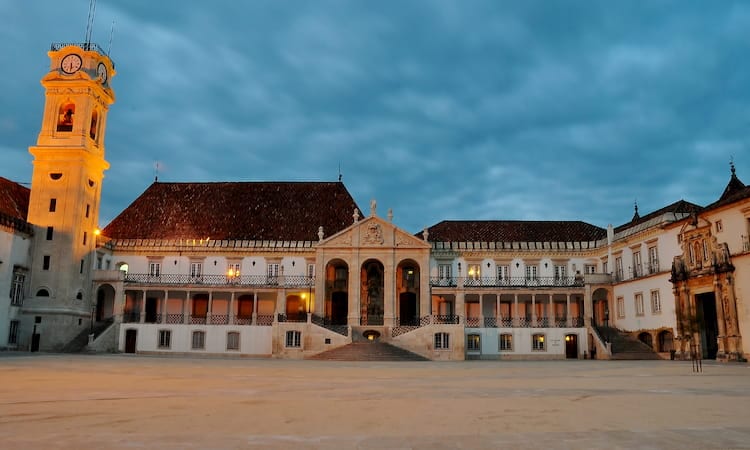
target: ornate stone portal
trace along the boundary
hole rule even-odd
[[[742,360],[742,346],[739,328],[734,283],[734,268],[727,244],[718,242],[711,232],[711,223],[694,215],[692,220],[683,227],[680,234],[683,254],[674,258],[671,281],[673,285],[677,326],[677,344],[676,353],[679,358],[686,359],[691,358],[691,352],[697,352],[700,357],[725,361]]]

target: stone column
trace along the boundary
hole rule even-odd
[[[186,292],[186,297],[183,303],[183,324],[190,324],[190,317],[192,310],[192,304],[191,293],[188,289]]]
[[[456,303],[455,307],[456,307],[455,315],[459,316],[459,323],[461,323],[460,317],[466,317],[465,302],[465,294],[462,290],[456,293]],[[465,318],[463,323],[465,324]]]
[[[514,307],[512,325],[514,327],[518,327],[520,323],[519,319],[518,302],[518,294],[514,292]]]
[[[548,320],[549,322],[548,326],[552,327],[556,327],[556,322],[555,324],[556,318],[555,307],[553,295],[551,292],[549,295],[549,307],[550,311]]]
[[[738,359],[743,357],[743,351],[739,326],[738,317],[734,287],[734,281],[731,274],[727,274],[725,278],[726,287],[725,306],[724,305],[725,313],[728,317],[726,328],[727,336],[727,345],[730,356],[733,360]]]
[[[257,325],[257,318],[258,312],[257,314],[258,307],[258,303],[257,292],[253,292],[253,304],[252,321],[252,325]]]
[[[532,327],[536,327],[537,325],[536,303],[536,294],[531,294],[532,306]]]
[[[164,290],[164,297],[163,302],[161,322],[162,324],[166,324],[167,322],[168,302],[168,290]]]
[[[140,318],[139,323],[145,323],[145,314],[146,298],[147,292],[146,290],[142,290],[142,300],[140,306]]]
[[[592,327],[593,303],[591,288],[590,284],[586,283],[584,289],[584,294],[583,311],[582,311],[584,322],[585,327]],[[609,302],[610,291],[608,291],[608,301]]]
[[[206,324],[211,324],[211,318],[213,310],[213,291],[209,291],[209,295],[207,311],[206,318]]]
[[[235,293],[233,290],[230,295],[230,300],[228,310],[228,321],[227,323],[231,325],[234,324],[235,320],[234,308],[235,306]]]
[[[566,326],[568,327],[572,327],[572,321],[570,305],[570,294],[568,293],[566,297]]]
[[[499,294],[495,294],[496,303],[495,312],[496,310],[495,318],[496,322],[496,326],[500,328],[502,320],[501,309],[500,294],[498,293]]]

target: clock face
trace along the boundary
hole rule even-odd
[[[108,73],[106,65],[103,63],[99,63],[97,67],[97,74],[101,83],[106,83],[108,78]]]
[[[82,60],[80,56],[76,54],[67,54],[61,61],[61,69],[64,73],[69,74],[75,73],[81,68],[82,64]]]

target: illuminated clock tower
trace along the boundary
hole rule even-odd
[[[108,108],[116,100],[110,84],[115,73],[113,61],[95,43],[79,44],[53,44],[48,54],[51,62],[49,72],[40,81],[45,89],[45,106],[41,128],[36,145],[28,148],[34,158],[29,209],[27,219],[34,227],[30,291],[30,297],[24,305],[24,332],[29,334],[31,346],[43,350],[59,350],[89,327],[92,312],[91,287],[92,259],[95,251],[102,180],[109,165],[105,158],[104,141]]]

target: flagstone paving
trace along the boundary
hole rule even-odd
[[[692,373],[690,362],[664,361],[576,361],[356,362],[154,357],[123,355],[61,355],[0,352],[0,449],[51,448],[136,448],[367,449],[548,449],[715,449],[750,448],[750,365],[706,362],[701,373]]]

